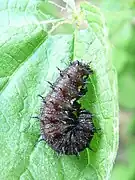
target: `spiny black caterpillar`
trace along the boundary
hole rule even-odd
[[[77,155],[86,148],[89,148],[89,144],[91,141],[96,131],[96,129],[93,123],[92,117],[92,113],[91,113],[85,109],[82,109],[80,104],[78,101],[81,97],[85,95],[87,91],[86,85],[89,75],[93,73],[89,65],[83,63],[79,61],[74,61],[62,72],[59,68],[60,75],[57,79],[54,84],[50,83],[52,90],[44,99],[43,97],[43,106],[41,112],[40,124],[41,128],[41,132],[43,139],[47,142],[50,147],[58,153],[68,155]]]

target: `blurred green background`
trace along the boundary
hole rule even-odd
[[[116,68],[118,76],[118,86],[119,90],[118,91],[120,110],[120,141],[119,148],[116,161],[112,173],[111,180],[120,180],[118,179],[127,180],[135,180],[135,0],[89,0],[89,2],[99,7],[105,16],[107,26],[109,35],[109,39],[112,50],[112,58],[113,64]],[[80,1],[76,0],[76,4],[79,4]]]

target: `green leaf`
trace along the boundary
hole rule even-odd
[[[0,155],[0,172],[2,180],[25,179],[48,180],[52,179],[65,180],[72,179],[79,180],[90,179],[92,180],[109,179],[112,168],[116,155],[118,144],[118,113],[117,90],[116,77],[115,72],[108,57],[109,51],[108,52],[107,36],[103,18],[99,9],[87,3],[81,3],[81,12],[76,13],[76,18],[69,19],[69,24],[73,23],[75,30],[73,34],[58,34],[52,35],[48,32],[54,28],[54,24],[48,23],[48,21],[62,22],[62,18],[57,16],[51,12],[52,4],[50,4],[50,11],[42,6],[49,2],[37,1],[16,1],[16,3],[5,4],[1,9],[0,14],[5,13],[5,21],[1,22],[6,24],[2,27],[0,43],[1,52],[0,61],[0,88],[1,92],[0,97],[0,138],[1,136],[0,144],[1,148]],[[72,59],[75,60],[76,58],[80,60],[82,59],[87,63],[91,62],[91,66],[95,73],[90,77],[88,86],[89,90],[87,95],[82,100],[82,105],[95,114],[94,123],[97,128],[101,128],[101,132],[97,133],[89,146],[97,152],[93,152],[87,149],[80,153],[80,157],[72,156],[64,156],[58,157],[50,147],[44,142],[37,143],[40,135],[40,127],[39,122],[30,117],[40,113],[41,101],[36,95],[40,94],[45,96],[51,90],[45,80],[53,82],[60,75],[56,68],[64,69]],[[80,22],[85,21],[87,28],[80,29]],[[28,23],[31,19],[35,19],[31,23]],[[7,23],[11,20],[11,26]]]

